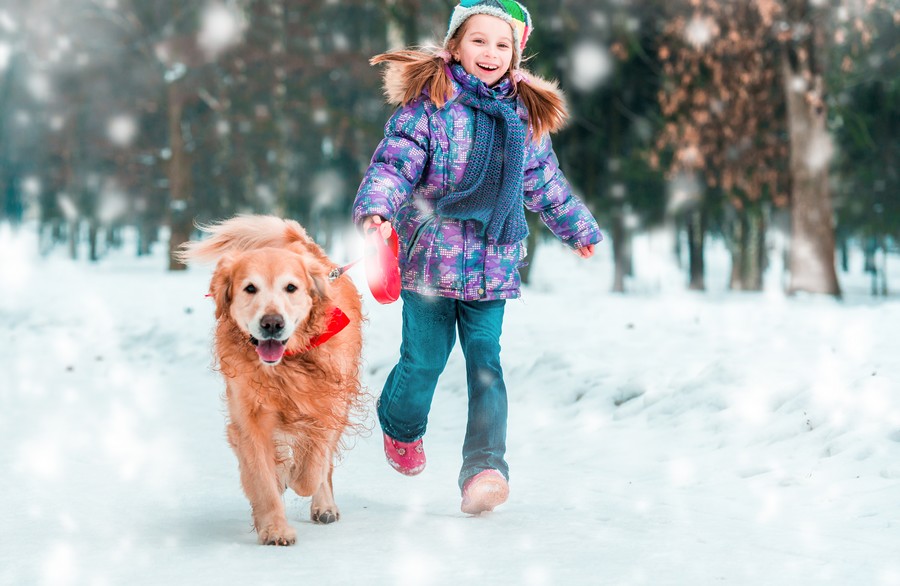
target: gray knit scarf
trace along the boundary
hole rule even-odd
[[[526,129],[516,112],[516,101],[507,97],[509,86],[505,81],[495,92],[476,77],[465,72],[461,65],[455,63],[450,67],[454,78],[462,87],[459,101],[475,110],[475,130],[471,149],[461,183],[437,201],[436,209],[439,214],[462,220],[475,220],[480,223],[482,232],[500,244],[513,244],[525,238],[529,232],[524,212],[523,194]]]

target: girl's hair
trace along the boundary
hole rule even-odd
[[[453,95],[453,85],[448,66],[451,53],[465,29],[465,23],[447,44],[447,48],[404,49],[378,54],[369,61],[374,65],[384,63],[388,65],[384,75],[384,92],[390,103],[405,105],[417,98],[426,90],[436,106],[440,109]],[[513,95],[518,95],[527,109],[532,130],[532,138],[536,142],[545,134],[558,131],[565,125],[568,115],[564,98],[556,83],[533,75],[522,68],[508,71],[513,85]]]

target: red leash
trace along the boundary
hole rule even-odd
[[[329,281],[333,281],[332,282],[341,276],[361,260],[363,260],[359,258],[343,266],[337,267],[330,272],[328,276]]]

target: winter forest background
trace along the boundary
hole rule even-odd
[[[895,332],[900,319],[900,0],[530,0],[536,27],[528,47],[530,70],[561,82],[573,116],[553,141],[566,175],[597,216],[606,239],[587,262],[551,243],[543,227],[532,224],[523,298],[507,306],[502,353],[510,397],[511,499],[495,516],[473,519],[460,514],[457,476],[467,397],[462,355],[456,349],[435,398],[427,439],[429,468],[413,480],[395,473],[385,462],[372,407],[400,347],[400,303],[380,305],[369,295],[361,264],[351,269],[367,314],[363,376],[370,399],[366,425],[334,472],[342,521],[322,528],[308,522],[309,502],[288,492],[284,500],[301,539],[288,551],[256,547],[247,503],[223,430],[222,379],[212,364],[208,266],[184,271],[166,252],[194,235],[193,224],[251,211],[299,219],[339,263],[360,240],[350,224],[350,203],[390,113],[369,57],[392,48],[441,40],[454,0],[0,0],[0,471],[0,585],[311,583],[416,586],[467,583],[546,585],[814,584],[900,586],[898,550],[900,455],[900,342]]]
[[[854,248],[863,252],[873,295],[888,295],[887,258],[896,250],[900,216],[900,2],[896,0],[534,0],[529,4],[536,26],[528,48],[530,70],[558,80],[567,94],[573,120],[554,140],[564,171],[600,220],[614,255],[613,290],[626,292],[633,267],[630,243],[637,234],[665,226],[672,235],[673,253],[684,270],[686,287],[705,290],[704,251],[711,240],[725,244],[732,260],[729,288],[759,291],[773,254],[782,256],[784,290],[841,295],[840,277]],[[440,40],[453,3],[449,0],[10,0],[0,8],[0,223],[38,223],[42,251],[68,246],[69,255],[101,262],[110,249],[123,246],[123,228],[137,230],[136,255],[146,255],[155,242],[172,248],[191,237],[193,224],[247,211],[298,218],[325,247],[347,227],[351,200],[391,110],[382,100],[379,73],[366,60],[388,49]],[[538,258],[542,229],[533,225],[530,252]]]

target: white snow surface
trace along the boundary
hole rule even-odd
[[[771,270],[765,293],[726,293],[724,254],[710,253],[707,294],[685,292],[682,275],[651,237],[636,243],[631,295],[611,294],[610,243],[585,262],[553,242],[536,251],[532,284],[507,309],[501,352],[510,402],[508,445],[511,499],[491,514],[473,518],[460,513],[457,480],[465,421],[466,386],[462,357],[457,347],[438,386],[425,440],[429,466],[413,479],[396,474],[385,462],[372,404],[398,354],[401,307],[374,303],[358,266],[350,272],[362,292],[366,314],[363,378],[370,394],[366,432],[352,437],[333,477],[341,521],[324,527],[309,522],[309,499],[287,492],[284,501],[299,542],[288,548],[257,546],[235,459],[225,441],[222,377],[211,368],[212,302],[205,297],[211,267],[166,273],[163,245],[150,257],[134,259],[129,248],[94,264],[63,259],[61,252],[39,257],[34,232],[0,226],[0,520],[0,585],[360,584],[377,585],[784,584],[900,584],[900,340],[900,303],[868,297],[865,279],[843,276],[846,298],[784,297]],[[331,253],[340,262],[355,254],[353,243]]]

